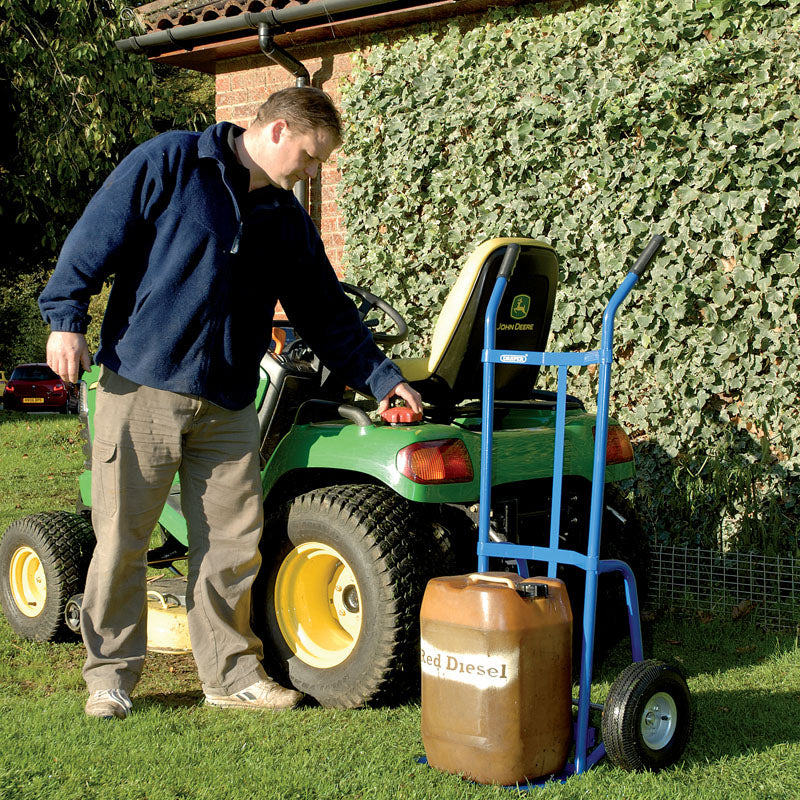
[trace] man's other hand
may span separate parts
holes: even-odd
[[[66,382],[75,383],[79,380],[81,367],[87,371],[91,368],[91,360],[85,336],[80,333],[53,331],[48,338],[46,351],[48,366]]]
[[[420,394],[413,389],[407,383],[403,382],[394,387],[380,402],[378,410],[381,413],[389,408],[390,401],[392,397],[397,397],[403,399],[410,408],[415,412],[422,413],[422,400]]]

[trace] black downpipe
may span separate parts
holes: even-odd
[[[306,67],[289,53],[274,42],[274,35],[275,27],[261,21],[258,26],[258,41],[260,50],[269,60],[282,67],[296,77],[296,87],[304,87],[310,84],[310,76]],[[296,198],[303,208],[308,209],[308,180],[304,179],[296,183],[293,190]]]
[[[310,76],[306,67],[289,53],[274,42],[275,27],[263,22],[258,25],[258,40],[260,49],[265,56],[288,71],[296,77],[296,87],[303,87],[308,85],[310,81]]]

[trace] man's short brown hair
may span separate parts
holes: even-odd
[[[325,129],[330,130],[340,142],[342,138],[342,124],[339,112],[328,94],[318,88],[310,87],[291,87],[274,93],[257,109],[256,122],[264,126],[277,119],[284,119],[289,126],[305,133],[312,130]]]

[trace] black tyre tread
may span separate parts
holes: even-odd
[[[374,541],[371,547],[377,564],[383,561],[386,570],[382,573],[384,585],[393,595],[394,601],[384,614],[381,630],[372,634],[380,637],[385,647],[382,656],[373,663],[370,674],[363,677],[365,691],[361,695],[370,695],[349,698],[348,705],[360,705],[368,701],[396,699],[404,695],[415,681],[419,671],[418,645],[419,633],[419,608],[427,581],[433,576],[433,548],[427,535],[409,530],[409,522],[416,522],[409,502],[387,488],[370,486],[332,487],[323,493],[323,504],[329,502],[331,506],[342,502],[339,513],[353,528],[368,529]]]
[[[66,625],[63,612],[69,598],[83,590],[88,566],[94,549],[95,539],[91,524],[85,516],[63,511],[52,511],[30,515],[11,524],[6,530],[0,543],[0,600],[5,614],[13,629],[23,637],[37,641],[49,641],[75,638]],[[43,614],[30,618],[20,613],[11,595],[9,581],[9,567],[12,554],[21,545],[28,545],[37,552],[45,569],[47,580],[47,600]]]
[[[477,571],[477,552],[478,526],[463,510],[444,505],[424,505],[423,512],[429,521],[434,538],[439,550],[439,569],[436,575],[456,575]]]
[[[602,733],[607,755],[613,764],[627,771],[660,770],[674,764],[681,756],[689,739],[693,727],[694,717],[690,693],[682,672],[677,666],[659,660],[646,660],[631,664],[624,670],[613,684],[605,703],[602,719]],[[639,703],[653,694],[653,687],[664,679],[675,682],[675,688],[686,698],[686,707],[679,714],[678,722],[672,741],[659,755],[658,759],[651,758],[644,752],[636,734],[639,723]]]
[[[419,609],[427,581],[435,575],[442,558],[442,547],[430,529],[414,511],[411,503],[385,487],[369,485],[329,486],[303,494],[292,502],[289,514],[334,516],[355,542],[360,542],[374,564],[381,593],[387,600],[382,609],[376,629],[367,633],[377,651],[367,670],[358,676],[357,685],[343,681],[339,684],[330,684],[318,693],[300,686],[329,707],[356,707],[371,703],[388,703],[405,697],[411,689],[419,687]]]

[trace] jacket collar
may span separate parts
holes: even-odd
[[[236,134],[243,132],[243,129],[229,122],[223,121],[209,127],[201,134],[198,145],[198,156],[202,158],[212,158],[223,163],[226,161],[226,155],[229,150],[228,141],[229,129],[234,128]]]
[[[232,128],[235,136],[244,132],[243,128],[227,121],[223,121],[209,127],[202,132],[198,144],[198,157],[203,158],[210,158],[216,160],[223,169],[224,175],[231,164],[236,163],[234,154],[229,145],[229,133]],[[294,205],[302,209],[291,190],[286,190],[271,186],[266,186],[257,190],[253,196],[262,199],[270,198],[275,202],[285,205]]]

